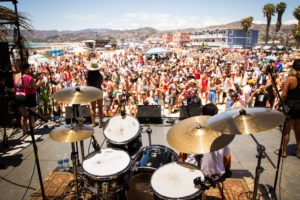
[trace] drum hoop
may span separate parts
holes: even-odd
[[[119,116],[121,114],[117,115],[111,117],[105,122],[103,130],[103,134],[104,136],[110,143],[120,145],[128,143],[132,141],[137,138],[137,137],[141,135],[141,126],[139,122],[136,117],[133,116],[129,114],[125,114],[135,119],[138,123],[138,130],[136,134],[131,138],[125,141],[121,142],[116,142],[111,140],[107,137],[105,133],[105,128],[106,130],[107,125],[109,122],[111,118]]]
[[[82,167],[83,171],[83,173],[89,177],[90,178],[94,180],[112,180],[116,178],[122,174],[123,174],[128,171],[129,171],[131,164],[132,166],[132,161],[130,157],[127,152],[121,149],[115,148],[108,148],[111,149],[116,150],[120,150],[124,152],[128,155],[129,159],[129,162],[127,166],[121,171],[114,174],[109,175],[105,176],[102,176],[94,175],[88,172]],[[91,155],[96,153],[96,151],[93,152],[89,154],[84,158],[83,162]],[[107,147],[106,149],[108,149]]]
[[[156,192],[152,186],[151,181],[152,183],[153,174],[150,181],[150,185],[151,189],[155,195],[159,197],[159,198],[166,199],[166,200],[169,199],[175,199],[188,200],[192,198],[194,198],[198,196],[202,193],[201,187],[194,193],[187,196],[181,197],[174,197],[176,198],[167,197],[158,193],[159,192]],[[177,164],[180,164],[189,165],[199,170],[196,166],[189,163],[182,162],[180,161],[176,161]],[[175,162],[170,162],[172,163],[168,163],[165,165],[164,166],[174,163]]]

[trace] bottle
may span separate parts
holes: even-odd
[[[69,169],[69,158],[67,154],[68,153],[65,153],[63,159],[63,167],[64,171],[68,171]]]
[[[57,164],[57,171],[63,171],[63,159],[61,155],[58,155]]]

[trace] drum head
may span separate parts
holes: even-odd
[[[106,138],[114,143],[120,143],[120,144],[131,140],[135,138],[139,133],[140,127],[139,123],[137,119],[130,115],[126,115],[123,119],[121,115],[116,115],[118,116],[111,117],[107,122],[104,128],[104,135]]]
[[[126,191],[126,195],[128,200],[154,200],[154,196],[150,188],[150,180],[153,173],[153,172],[148,171],[150,172],[143,171],[145,172],[138,172],[137,174],[130,178],[130,179],[128,182],[128,190]]]
[[[151,187],[155,193],[164,197],[171,198],[182,198],[198,194],[200,191],[200,187],[194,185],[193,179],[201,176],[204,181],[204,174],[193,165],[186,163],[181,163],[173,162],[163,166],[156,170],[152,176],[151,181]]]
[[[93,152],[93,153],[87,156],[83,162],[83,167],[84,171],[92,175],[97,176],[104,177],[118,174],[122,172],[128,168],[130,163],[130,158],[128,154],[124,151],[115,149],[108,148],[106,149],[101,149],[101,153],[97,152]]]

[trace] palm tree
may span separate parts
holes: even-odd
[[[271,22],[272,16],[274,15],[275,11],[275,5],[271,3],[267,3],[269,4],[264,5],[263,10],[264,17],[268,18],[267,19],[266,32],[266,36],[265,43],[266,45],[269,39],[269,30]]]
[[[16,26],[17,23],[21,29],[29,30],[33,29],[28,18],[22,14],[16,14],[16,12],[15,11],[10,9],[3,6],[0,6],[0,41],[4,41],[8,42],[13,37],[18,47],[23,50],[18,54],[20,54],[21,62],[26,62],[26,59],[27,60],[25,55],[28,54],[24,44],[25,40],[21,37],[16,37],[18,36]]]
[[[286,6],[287,6],[285,2],[281,2],[277,4],[276,7],[277,17],[277,21],[276,25],[275,32],[273,39],[273,45],[276,37],[276,36],[280,29],[281,28],[282,20],[283,13],[285,12]]]
[[[244,31],[244,49],[246,45],[246,38],[248,31],[251,27],[252,26],[253,18],[251,15],[250,17],[248,17],[244,18],[240,21]]]
[[[300,6],[299,6],[294,10],[293,14],[298,21],[298,22],[297,26],[296,24],[292,31],[292,33],[296,41],[296,47],[299,48],[300,42]]]

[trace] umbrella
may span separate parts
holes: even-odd
[[[265,57],[265,59],[269,61],[269,60],[273,60],[276,61],[277,59],[277,57],[275,56],[270,55],[270,56]]]
[[[150,54],[148,55],[155,54],[163,54],[169,52],[167,50],[160,48],[151,48],[153,49],[149,49],[149,50],[144,53],[146,54]]]
[[[35,55],[29,56],[28,61],[29,64],[33,64],[42,63],[49,62],[49,59],[42,55],[37,54]]]

